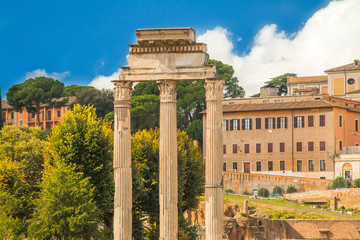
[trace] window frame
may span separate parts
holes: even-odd
[[[244,144],[244,152],[245,154],[249,154],[250,152],[250,144]]]
[[[314,115],[308,115],[308,127],[314,127]]]
[[[339,114],[338,119],[339,126],[341,129],[343,125],[342,121],[343,123],[342,119],[342,115],[340,114]]]
[[[302,142],[296,142],[296,152],[302,152],[303,150],[303,146]]]
[[[232,144],[232,154],[237,154],[238,152],[237,144]]]
[[[325,127],[326,125],[326,115],[319,115],[319,127]]]
[[[326,163],[325,159],[320,159],[320,171],[326,171]]]
[[[308,160],[308,170],[309,172],[313,172],[314,170],[314,160]]]
[[[261,153],[261,143],[256,143],[256,152],[257,154]]]
[[[268,161],[268,171],[273,171],[273,161]]]
[[[261,171],[261,161],[257,161],[256,164],[256,171]]]
[[[304,128],[305,126],[305,117],[303,116],[294,116],[294,128]]]
[[[320,141],[319,144],[319,151],[326,151],[326,141]]]
[[[273,153],[273,143],[268,143],[268,153]]]
[[[285,142],[280,142],[279,147],[279,152],[285,152]],[[283,148],[282,149],[282,147],[283,147]]]
[[[285,171],[285,161],[281,160],[283,161],[280,161],[280,171]]]
[[[308,143],[308,152],[313,152],[314,150],[314,143],[315,142],[311,141],[309,142]]]
[[[302,172],[302,160],[297,160],[297,172]]]
[[[233,162],[233,171],[236,172],[238,171],[238,166],[237,162]]]
[[[355,131],[358,132],[359,130],[359,124],[357,123],[359,123],[358,119],[355,119]]]

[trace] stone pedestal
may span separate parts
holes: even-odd
[[[131,138],[130,125],[131,91],[132,83],[129,81],[113,81],[115,86],[114,89],[114,106],[115,110],[114,123],[114,157],[113,162],[115,186],[114,209],[114,240],[132,240],[132,180],[131,157]]]
[[[177,120],[176,101],[177,81],[170,81],[166,80],[157,82],[160,90],[160,134],[159,157],[159,187],[160,209],[160,240],[173,240],[178,239],[178,185],[177,162]]]
[[[223,164],[222,141],[222,120],[223,106],[222,104],[225,79],[209,79],[205,80],[206,98],[207,105],[206,110],[206,118],[207,122],[206,129],[206,168],[205,199],[205,218],[206,240],[219,240],[223,239],[224,228],[223,223],[224,208],[223,191],[222,162]]]

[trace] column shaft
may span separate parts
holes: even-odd
[[[178,184],[177,161],[177,122],[176,99],[177,81],[165,81],[158,81],[160,93],[160,125],[159,166],[159,183],[160,217],[160,240],[173,240],[178,239]]]
[[[206,164],[205,203],[205,218],[206,240],[219,240],[223,239],[224,228],[223,223],[224,206],[223,193],[223,184],[222,167],[223,157],[222,148],[223,144],[222,139],[222,114],[223,116],[222,105],[224,84],[224,80],[220,79],[205,80],[206,98],[207,105],[206,110],[206,118],[207,122],[206,129]]]
[[[114,81],[114,96],[115,100],[114,103],[115,111],[114,122],[115,120],[114,129],[114,157],[113,161],[115,185],[114,208],[114,240],[132,240],[132,180],[131,157],[131,136],[130,127],[131,121],[130,117],[131,99],[131,89],[132,83],[128,81]]]

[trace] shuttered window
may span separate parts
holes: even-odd
[[[314,116],[310,115],[309,117],[308,115],[308,127],[314,127]]]
[[[261,153],[261,143],[257,143],[256,146],[256,153]]]
[[[277,120],[277,128],[287,128],[287,117],[278,117]]]
[[[268,164],[268,171],[272,171],[273,169],[273,161],[269,161]]]
[[[285,152],[285,143],[281,142],[283,143],[280,143],[280,152]]]
[[[245,130],[251,130],[252,128],[252,119],[242,119],[242,129]]]
[[[304,116],[295,116],[294,119],[294,127],[297,128],[303,128],[304,126]]]
[[[285,161],[280,161],[280,170],[283,170],[281,171],[285,170]]]
[[[320,115],[319,118],[319,125],[320,127],[324,127],[325,125],[325,115]]]
[[[233,154],[237,154],[237,144],[233,144]]]
[[[308,151],[314,151],[314,142],[308,142]]]
[[[265,118],[265,129],[274,129],[275,127],[275,118]]]
[[[326,149],[325,145],[325,141],[320,141],[320,145],[319,143],[320,147],[320,151],[325,151]]]
[[[261,129],[261,118],[256,118],[256,129]]]
[[[296,151],[298,152],[302,152],[302,142],[297,142],[296,145]]]
[[[250,150],[249,144],[245,144],[244,147],[244,149],[245,153],[249,153],[249,148]]]
[[[261,162],[256,162],[256,171],[261,171]]]
[[[268,143],[268,152],[271,153],[273,152],[273,143]]]
[[[359,130],[358,121],[359,120],[355,120],[355,131],[358,131]]]
[[[223,154],[226,154],[226,145],[223,145]]]

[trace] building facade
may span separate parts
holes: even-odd
[[[25,108],[19,112],[15,112],[11,106],[7,102],[7,100],[2,100],[2,114],[3,120],[5,125],[26,126],[32,127],[37,125],[37,118],[36,114],[28,113]],[[62,120],[62,116],[69,110],[71,105],[76,101],[75,97],[69,97],[69,99],[65,105],[60,107],[53,107],[42,104],[39,110],[40,123],[39,125],[45,129],[49,129],[55,126],[58,122]],[[60,101],[64,99],[61,97]]]
[[[223,151],[224,157],[223,170],[247,173],[256,173],[300,177],[334,179],[335,163],[335,157],[342,152],[344,146],[354,146],[360,144],[359,126],[360,114],[360,102],[347,100],[326,95],[315,95],[311,96],[294,96],[241,99],[224,101],[223,112]],[[204,139],[206,139],[206,112],[203,112],[203,129]]]

